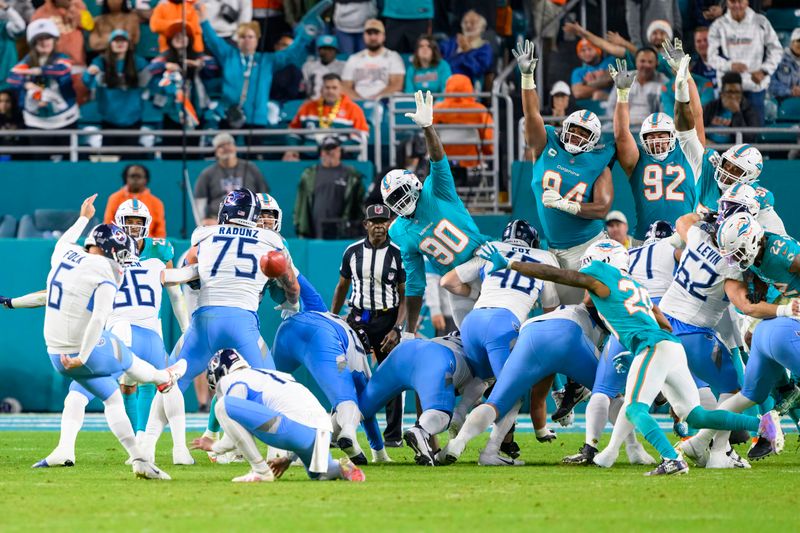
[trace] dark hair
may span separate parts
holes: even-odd
[[[134,168],[141,168],[144,172],[146,183],[150,184],[149,183],[150,179],[149,169],[145,166],[137,163],[132,163],[134,164],[129,164],[124,167],[122,174],[122,179],[123,185],[127,185],[127,175],[130,170]]]
[[[727,72],[722,76],[720,86],[721,87],[727,84],[737,84],[742,85],[742,78],[740,74],[736,72]]]
[[[327,81],[334,80],[342,81],[342,79],[340,75],[332,72],[325,74],[322,78],[323,83]]]
[[[187,40],[186,48],[183,50],[176,49],[172,44],[172,39],[176,36],[174,35],[168,39],[168,48],[163,55],[165,62],[175,63],[182,66],[184,52],[186,55],[186,59],[192,60],[196,59],[202,55],[194,50],[194,39],[192,34],[188,30],[186,34]],[[189,66],[187,65],[188,72],[182,73],[186,79],[192,80],[196,73],[196,67]]]
[[[29,67],[39,67],[41,58],[36,50],[35,41],[30,44],[30,48],[25,62]],[[44,64],[49,65],[53,64],[56,60],[59,54],[56,48],[58,41],[58,37],[50,36],[46,37],[54,40],[54,46],[53,50],[47,58]]]
[[[109,43],[102,56],[105,66],[104,70],[105,72],[104,78],[106,86],[110,88],[128,89],[138,87],[139,83],[138,73],[136,69],[136,61],[133,42],[128,40],[129,45],[123,60],[123,72],[117,72],[117,61],[115,55],[111,49],[111,43]]]
[[[0,91],[0,94],[8,95],[11,106],[8,115],[0,115],[0,129],[3,129],[5,124],[22,124],[22,114],[19,107],[18,96],[14,90],[7,89]]]
[[[121,8],[121,12],[126,13],[131,12],[131,8],[128,0],[122,0]],[[108,0],[103,0],[102,4],[101,13],[103,15],[111,13],[110,9],[108,5]]]
[[[653,47],[649,46],[645,46],[640,48],[636,51],[634,58],[634,62],[636,60],[641,53],[645,53],[647,52],[651,53],[655,55],[657,62],[658,60],[658,54],[657,52]]]
[[[418,69],[423,67],[417,55],[417,50],[422,40],[428,41],[432,51],[431,67],[436,67],[442,59],[442,55],[438,43],[431,34],[423,34],[417,39],[411,61],[412,65]]]

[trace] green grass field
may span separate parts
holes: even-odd
[[[29,466],[46,454],[57,442],[57,432],[0,432],[0,502],[0,531],[210,531],[314,531],[515,531],[548,530],[641,531],[645,530],[796,531],[800,498],[794,488],[800,469],[794,434],[787,435],[787,448],[782,455],[757,463],[748,471],[705,471],[694,467],[687,476],[652,479],[643,477],[646,467],[628,465],[623,455],[615,469],[558,465],[561,457],[578,449],[583,438],[577,434],[561,435],[554,445],[538,444],[530,433],[517,435],[527,465],[515,468],[477,467],[477,452],[486,439],[479,439],[466,450],[461,462],[451,467],[425,468],[414,465],[408,447],[389,451],[396,463],[366,467],[367,483],[310,482],[301,468],[294,467],[278,482],[249,485],[232,484],[230,479],[247,471],[246,464],[216,465],[209,462],[204,453],[196,452],[197,465],[180,467],[169,464],[171,458],[166,441],[162,441],[156,462],[173,476],[173,482],[137,480],[123,463],[125,456],[110,432],[86,432],[79,435],[77,467],[33,470]]]

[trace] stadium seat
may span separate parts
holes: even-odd
[[[79,213],[73,210],[45,209],[36,209],[33,215],[24,215],[20,221],[18,233],[18,238],[35,238],[56,239],[73,224],[77,220]],[[98,223],[96,219],[92,219],[87,227],[92,227]]]
[[[794,97],[790,98],[787,98],[782,101],[779,106],[777,120],[784,122],[800,122],[800,97]]]
[[[0,218],[0,238],[13,238],[16,233],[17,223],[17,219],[10,215],[2,215]]]
[[[786,31],[790,32],[795,28],[800,26],[800,9],[784,8],[773,8],[766,11],[766,16],[776,31]]]
[[[283,103],[280,110],[280,123],[281,127],[287,127],[297,113],[299,109],[306,100],[301,99],[296,100],[290,100]]]
[[[758,142],[771,143],[794,143],[798,141],[798,137],[800,134],[800,129],[798,129],[798,133],[785,133],[781,132],[771,133],[763,133],[758,135]],[[779,123],[765,125],[769,128],[785,128],[795,125],[792,123]]]

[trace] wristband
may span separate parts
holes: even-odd
[[[524,90],[535,90],[536,86],[533,74],[524,74],[524,72],[521,76],[521,88]]]
[[[629,93],[630,89],[618,89],[620,88],[616,89],[617,95],[617,101],[620,103],[628,103],[629,99]]]
[[[792,303],[790,303],[777,306],[776,315],[778,317],[793,317],[791,309]]]
[[[689,103],[690,99],[690,96],[688,84],[688,79],[682,83],[675,83],[675,97],[677,102],[684,103]]]

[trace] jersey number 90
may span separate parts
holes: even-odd
[[[433,230],[433,237],[427,237],[421,241],[419,246],[420,250],[428,254],[441,265],[450,265],[454,260],[456,255],[464,250],[469,242],[469,238],[451,222],[446,219],[442,219]]]

